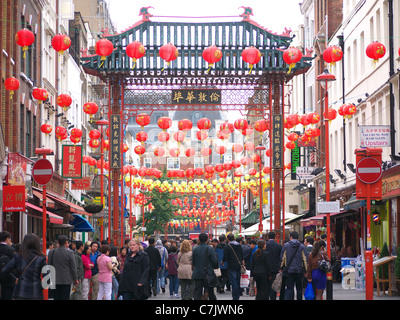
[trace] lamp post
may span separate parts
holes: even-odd
[[[101,166],[101,177],[100,181],[101,189],[101,198],[102,210],[104,210],[104,159],[103,138],[103,126],[107,126],[109,125],[109,121],[102,118],[95,122],[96,125],[100,126],[101,138],[100,148],[101,154],[100,162]],[[103,217],[103,221],[101,224],[100,236],[101,242],[104,238],[104,231],[103,227],[104,223],[104,219]],[[108,224],[109,222],[110,224],[110,218],[109,220]]]
[[[239,234],[241,234],[241,218],[242,208],[241,199],[242,195],[241,184],[241,179],[243,175],[244,174],[240,171],[235,171],[234,176],[238,178],[239,180],[239,204],[238,202],[239,208]]]
[[[324,125],[325,131],[325,162],[326,170],[325,174],[326,184],[325,188],[326,192],[326,201],[329,202],[330,200],[330,178],[329,155],[329,119],[324,119],[325,123]],[[322,74],[319,75],[316,80],[319,82],[325,91],[324,100],[325,100],[324,113],[327,116],[329,105],[328,90],[332,82],[336,80],[335,76],[329,73],[327,69],[325,69]],[[331,259],[331,242],[330,217],[330,213],[326,213],[327,235],[327,253],[329,258]],[[327,274],[327,300],[332,300],[332,294],[333,290],[332,285],[332,271],[330,270]]]
[[[263,228],[262,219],[263,215],[262,208],[262,169],[261,165],[262,163],[262,152],[266,149],[264,146],[260,145],[255,148],[260,154],[259,176],[259,180],[260,186],[259,185],[260,200],[259,206],[260,206],[259,224],[259,228],[260,236],[262,235]]]

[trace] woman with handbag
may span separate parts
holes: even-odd
[[[100,248],[101,255],[98,257],[97,262],[99,270],[99,289],[98,293],[97,300],[111,300],[112,288],[112,268],[113,268],[111,260],[109,256],[111,249],[110,245],[102,245],[101,250]]]
[[[41,275],[45,276],[47,274],[42,274],[42,270],[46,264],[46,256],[41,251],[41,245],[39,237],[34,234],[26,234],[22,242],[19,252],[1,271],[3,273],[8,273],[13,270],[17,270],[17,276],[15,288],[13,296],[14,300],[43,300],[43,290],[41,280],[42,282]]]
[[[188,240],[184,240],[181,245],[177,259],[178,267],[178,275],[179,283],[181,287],[181,296],[182,300],[193,300],[194,281],[192,278],[192,265],[191,261],[192,257],[192,248]]]
[[[327,278],[326,274],[326,270],[324,270],[325,266],[331,262],[325,250],[326,243],[322,240],[315,244],[313,249],[308,258],[307,276],[308,282],[312,282],[314,291],[315,300],[322,300],[322,298],[326,285]]]
[[[258,248],[252,256],[251,263],[251,275],[254,279],[256,283],[257,292],[256,296],[256,300],[269,300],[268,297],[269,280],[272,273],[271,265],[268,256],[267,252],[265,250],[266,246],[266,242],[263,240],[259,240],[257,244]]]

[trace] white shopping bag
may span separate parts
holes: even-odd
[[[247,269],[245,274],[241,274],[240,285],[241,288],[247,288],[249,286],[250,282],[250,271],[248,270]]]

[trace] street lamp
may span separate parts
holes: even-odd
[[[262,235],[263,227],[262,220],[263,216],[262,207],[262,167],[262,152],[266,149],[264,146],[260,145],[255,148],[260,154],[259,176],[259,180],[260,186],[259,185],[260,200],[259,206],[260,206],[259,224],[259,228],[260,236]]]
[[[100,178],[101,184],[101,199],[102,209],[104,212],[104,159],[103,138],[103,126],[107,126],[109,125],[109,121],[104,119],[101,117],[102,118],[98,120],[94,123],[99,126],[100,126],[101,138],[100,146],[101,156],[100,160],[101,168],[101,180]],[[104,235],[103,224],[104,226],[104,217],[102,217],[103,221],[103,223],[101,223],[100,238],[102,242]],[[110,217],[110,213],[109,211],[109,216],[108,223],[110,224],[111,219]]]
[[[239,170],[240,171],[235,171],[234,174],[235,177],[239,178],[239,232],[241,235],[241,218],[242,208],[241,199],[242,195],[241,184],[241,179],[243,175],[243,173]]]
[[[330,200],[330,178],[329,155],[329,119],[324,119],[325,123],[324,125],[325,129],[325,174],[326,184],[325,188],[326,192],[326,201],[329,202]],[[327,114],[329,106],[328,91],[332,83],[332,82],[336,80],[335,76],[329,73],[327,69],[325,69],[322,74],[318,75],[316,80],[318,81],[325,90],[325,94],[324,98],[325,102],[324,110],[324,114]],[[330,218],[330,213],[326,213],[327,233],[327,253],[329,258],[331,259],[331,241]],[[332,300],[332,273],[330,270],[327,274],[327,300]]]

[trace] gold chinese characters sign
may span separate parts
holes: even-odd
[[[272,162],[273,168],[283,168],[283,149],[282,147],[284,139],[283,128],[283,116],[279,114],[277,115],[273,115],[273,122],[272,139],[273,137],[272,146],[272,156],[273,160]]]
[[[172,104],[183,105],[191,104],[195,105],[197,104],[200,105],[221,105],[221,90],[207,89],[173,89],[172,92]]]
[[[110,149],[111,153],[110,162],[110,169],[117,169],[121,168],[121,119],[120,115],[113,115],[111,116],[110,127]]]
[[[62,145],[62,178],[78,179],[82,178],[82,145]]]

